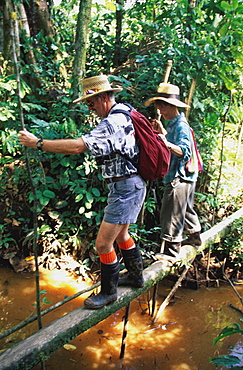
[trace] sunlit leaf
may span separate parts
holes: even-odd
[[[234,10],[238,8],[238,0],[232,0],[232,5]]]
[[[83,199],[84,195],[82,194],[78,194],[75,198],[75,202],[78,202]]]
[[[83,206],[79,208],[79,214],[83,214],[85,211],[85,206],[84,208]]]
[[[59,201],[55,204],[55,208],[59,209],[62,208],[63,208],[68,205],[68,202],[65,200],[61,201]]]
[[[39,230],[39,233],[43,233],[50,232],[52,230],[50,226],[48,225],[42,225]]]
[[[93,215],[93,214],[92,210],[91,212],[87,212],[86,211],[85,216],[87,219],[91,219]]]
[[[229,27],[229,23],[225,23],[221,28],[220,27],[219,34],[222,36],[226,35],[227,32]]]
[[[221,3],[221,7],[225,10],[230,11],[232,10],[232,6],[227,2],[226,1],[222,1]]]
[[[92,203],[86,202],[85,205],[86,209],[91,209],[92,207]]]
[[[69,351],[75,351],[76,349],[77,348],[73,345],[69,344],[66,344],[62,347],[65,349]]]

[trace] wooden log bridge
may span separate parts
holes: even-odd
[[[0,355],[0,370],[9,370],[22,369],[27,370],[32,368],[49,357],[58,349],[79,335],[116,312],[126,306],[140,295],[166,276],[172,269],[171,265],[163,261],[157,261],[144,270],[144,274],[145,284],[143,288],[136,289],[120,287],[118,289],[118,297],[117,301],[98,310],[86,310],[83,306],[72,311],[41,329],[34,334],[8,349]],[[208,246],[218,241],[227,234],[229,227],[233,221],[243,216],[243,207],[229,217],[202,234],[201,235],[203,241],[202,246],[198,249],[191,246],[182,247],[180,258],[180,264],[182,265],[193,259]]]

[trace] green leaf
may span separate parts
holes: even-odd
[[[78,202],[83,199],[84,195],[82,194],[78,194],[75,198],[75,202]]]
[[[204,64],[204,62],[203,58],[199,57],[196,62],[197,64],[198,69],[201,70]]]
[[[70,165],[70,158],[68,157],[63,157],[60,162],[61,165],[65,167],[69,167]]]
[[[86,194],[86,198],[88,202],[92,202],[94,199],[93,195],[91,193],[87,192],[86,192],[85,196]]]
[[[219,32],[220,36],[225,36],[227,33],[229,27],[229,23],[228,22],[226,23],[220,28]]]
[[[48,198],[55,198],[55,193],[54,192],[49,190],[45,190],[43,193],[44,196]]]
[[[68,204],[69,203],[65,200],[61,201],[58,201],[55,206],[56,209],[58,209],[66,207]]]
[[[243,6],[239,6],[236,11],[237,14],[242,14],[243,12]]]
[[[226,1],[222,1],[221,3],[221,7],[225,10],[230,11],[232,10],[232,6],[227,2]]]
[[[48,225],[42,225],[39,230],[39,233],[44,233],[52,231],[51,227]]]
[[[241,361],[240,360],[238,357],[230,355],[226,355],[224,356],[220,356],[210,359],[210,363],[211,361],[214,365],[218,366],[220,365],[229,366],[237,364],[240,364]]]
[[[42,206],[46,206],[49,202],[50,198],[40,196],[38,199],[40,203]]]
[[[85,201],[85,205],[86,209],[91,209],[92,207],[92,203],[86,202]]]
[[[60,218],[60,214],[58,212],[54,211],[49,211],[48,213],[49,217],[53,218],[51,219],[56,219]]]
[[[46,304],[50,304],[52,303],[48,302],[46,297],[44,297],[42,301],[42,302]]]
[[[234,10],[238,8],[238,0],[232,0],[232,5]]]
[[[100,195],[100,191],[96,188],[92,188],[92,193],[97,197],[101,196]]]
[[[243,334],[243,331],[238,323],[234,323],[234,324],[228,326],[224,328],[218,336],[213,342],[215,344],[220,340],[230,335],[238,333]]]

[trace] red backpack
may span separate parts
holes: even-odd
[[[112,111],[112,113],[122,113],[131,117],[132,122],[134,126],[136,139],[140,151],[139,156],[138,171],[141,176],[144,180],[154,180],[159,178],[163,178],[167,173],[169,168],[170,160],[170,152],[164,142],[160,137],[158,132],[152,128],[151,124],[147,118],[136,110],[131,106],[127,104],[124,104],[130,107],[130,111],[127,111],[119,109]]]

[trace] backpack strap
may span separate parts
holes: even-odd
[[[123,113],[125,115],[130,117],[131,110],[135,109],[129,104],[127,103],[121,103],[124,105],[128,107],[129,107],[129,111],[121,109],[114,109],[111,113],[111,114],[116,113]]]
[[[125,154],[121,154],[121,153],[117,151],[118,152],[114,152],[111,154],[100,157],[102,158],[96,159],[96,161],[98,165],[102,165],[103,164],[105,160],[107,160],[115,158],[117,154],[121,156],[127,161],[128,161],[133,164],[133,166],[137,167],[137,163],[134,163],[129,156]],[[129,107],[131,109],[128,111],[121,109],[115,109],[109,114],[117,113],[121,113],[130,118],[131,117],[130,113],[132,109],[134,109],[131,105],[127,103],[122,103],[125,105]],[[124,163],[124,177],[125,175],[125,161]]]
[[[130,118],[131,118],[131,110],[135,109],[129,104],[127,103],[121,103],[129,107],[129,111],[121,109],[115,109],[109,114],[121,113]],[[124,158],[125,160],[130,162],[134,166],[137,168],[138,164],[139,163],[135,163],[127,154],[116,153],[118,154]],[[125,172],[125,168],[124,169],[124,174]],[[125,166],[125,162],[124,165]]]

